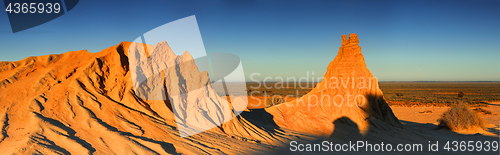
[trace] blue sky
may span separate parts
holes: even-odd
[[[17,33],[12,33],[6,11],[0,14],[0,61],[15,61],[31,56],[63,53],[69,51],[85,49],[91,52],[97,52],[124,41],[133,41],[139,36],[159,26],[178,19],[195,15],[205,48],[207,53],[230,53],[240,56],[247,80],[252,73],[260,73],[253,78],[260,79],[267,77],[306,77],[308,72],[310,77],[323,77],[328,65],[335,57],[341,44],[341,35],[352,33],[358,34],[366,63],[372,74],[382,81],[500,81],[500,1],[439,1],[435,0],[401,1],[270,1],[194,1],[105,1],[89,0],[80,2],[73,10],[58,18],[42,25]]]

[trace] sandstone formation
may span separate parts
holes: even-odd
[[[0,137],[0,154],[173,154],[234,153],[251,152],[258,153],[265,150],[267,144],[258,144],[225,134],[217,125],[227,121],[234,116],[226,100],[215,94],[210,85],[206,71],[200,73],[188,51],[180,56],[174,55],[165,41],[154,46],[127,42],[123,42],[97,53],[90,53],[84,50],[55,55],[31,57],[15,62],[0,62],[0,128],[2,133]],[[156,75],[143,66],[147,57],[166,60],[164,64],[159,64],[148,69],[164,69],[168,65],[168,69]],[[133,78],[147,78],[146,82],[134,82]],[[135,69],[143,69],[143,74],[136,74]],[[233,145],[246,145],[241,148],[230,147]],[[138,68],[129,68],[131,62]],[[153,75],[153,77],[139,77],[142,75]],[[179,113],[174,113],[175,109],[181,109]],[[212,129],[203,133],[197,133],[207,129]],[[207,121],[206,118],[219,118]],[[158,75],[166,78],[157,78]]]
[[[310,92],[299,99],[272,107],[267,110],[274,116],[274,120],[279,126],[304,132],[318,134],[327,136],[332,134],[336,128],[334,122],[341,118],[346,118],[355,123],[353,127],[358,128],[362,135],[370,129],[394,127],[403,127],[383,98],[382,92],[378,86],[378,81],[373,76],[367,68],[359,44],[359,40],[357,34],[350,34],[348,40],[344,34],[342,37],[342,44],[336,57],[328,66],[327,71],[322,81]]]
[[[13,62],[0,62],[0,154],[238,154],[281,153],[288,150],[288,144],[291,140],[310,141],[326,137],[336,138],[357,136],[373,129],[382,130],[401,126],[383,98],[377,82],[366,67],[357,36],[352,33],[348,39],[344,34],[338,55],[330,64],[323,80],[310,93],[295,101],[264,109],[246,111],[236,117],[243,109],[233,109],[233,105],[247,101],[242,98],[219,96],[215,91],[206,72],[200,73],[189,52],[176,56],[165,41],[152,46],[140,43],[123,42],[97,53],[91,53],[84,50],[55,55],[32,57]]]

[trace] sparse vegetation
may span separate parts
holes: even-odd
[[[384,94],[384,97],[389,105],[404,106],[448,106],[450,107],[457,104],[461,101],[468,103],[473,107],[475,107],[474,103],[487,103],[493,101],[499,101],[500,97],[499,93],[500,89],[500,82],[379,82],[379,85]],[[461,98],[457,97],[459,92],[463,92],[465,95]],[[404,96],[397,96],[398,93],[404,94]],[[486,106],[488,104],[479,104],[482,106]]]
[[[472,107],[487,106],[487,102],[500,100],[500,96],[498,92],[500,91],[500,82],[379,82],[380,89],[384,92],[384,97],[389,105],[404,106],[436,106],[440,107],[447,106],[457,105],[459,100],[467,103]],[[309,92],[318,83],[309,83],[308,88],[302,88],[299,86],[306,86],[306,83],[287,83],[281,84],[274,82],[266,82],[267,89],[263,84],[249,82],[247,85],[248,95],[257,96],[271,96],[274,94],[282,94],[282,97],[288,96],[295,97],[301,97]],[[463,98],[458,98],[457,93],[461,91],[464,93]]]
[[[453,131],[455,131],[463,129],[472,129],[476,127],[483,128],[484,130],[484,124],[482,119],[465,104],[464,103],[460,103],[457,105],[452,107],[448,110],[438,119],[439,125],[441,127],[449,129]]]
[[[247,91],[249,92],[253,92],[252,95],[257,96],[271,96],[271,94],[279,94],[288,95],[296,97],[300,97],[308,93],[311,89],[315,87],[316,83],[309,83],[308,87],[304,89],[299,86],[303,85],[301,86],[306,86],[306,84],[302,83],[303,84],[295,83],[287,83],[279,84],[275,82],[267,82],[265,83],[266,87],[265,88],[264,83],[259,84],[257,83],[250,82],[248,83],[247,84],[247,89],[251,89],[253,91]]]
[[[266,100],[266,107],[268,107],[276,105],[283,103],[283,98],[280,96],[276,95],[274,96],[269,96]]]
[[[434,113],[430,110],[426,110],[421,112],[419,113]]]
[[[460,98],[463,98],[465,94],[461,91],[458,93],[458,97]]]
[[[472,109],[477,112],[487,114],[485,115],[490,115],[493,113],[491,111],[484,109],[480,107]]]
[[[477,101],[473,101],[475,102],[469,102],[469,106],[472,107],[476,107],[474,108],[481,107],[488,107],[488,103],[487,102],[483,102],[479,101],[480,102]]]

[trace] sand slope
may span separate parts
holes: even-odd
[[[214,153],[260,152],[264,148],[268,148],[266,144],[255,144],[235,138],[223,133],[217,128],[212,131],[185,138],[181,138],[168,100],[144,100],[137,96],[132,83],[127,51],[131,43],[125,42],[96,53],[90,53],[84,50],[65,53],[66,54],[31,57],[15,62],[0,62],[0,113],[2,125],[2,136],[0,140],[0,154],[20,153],[25,154],[69,154],[141,154]],[[199,77],[193,77],[194,81],[208,81],[205,73],[198,73]],[[232,145],[240,143],[250,145],[240,149],[236,148],[227,149]],[[211,95],[208,99],[212,98],[214,102],[219,102],[218,96]],[[190,54],[186,53],[176,59],[190,58]],[[178,79],[168,79],[167,82],[178,82]],[[207,89],[200,89],[201,93],[211,92]],[[197,67],[188,64],[182,67]],[[166,87],[180,87],[173,84]],[[180,73],[183,77],[189,74]],[[192,108],[185,111],[196,110]],[[189,89],[186,85],[183,89]]]

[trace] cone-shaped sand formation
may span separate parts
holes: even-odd
[[[357,34],[350,34],[348,40],[344,34],[342,37],[342,44],[336,57],[329,65],[326,73],[322,81],[310,92],[299,99],[272,107],[267,110],[274,116],[274,120],[279,126],[304,132],[324,135],[326,136],[331,134],[335,128],[334,122],[338,119],[343,118],[348,118],[356,124],[362,134],[371,128],[377,128],[394,126],[398,128],[402,126],[384,99],[376,78],[375,79],[367,68],[359,44],[359,40]]]

